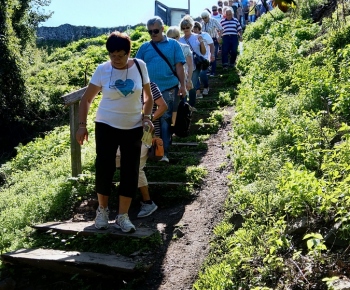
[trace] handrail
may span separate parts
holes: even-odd
[[[79,118],[78,114],[79,108],[79,103],[86,90],[87,87],[85,87],[68,94],[67,94],[62,97],[64,101],[65,106],[69,106],[70,127],[71,157],[71,164],[72,176],[75,177],[82,173],[81,158],[81,148],[80,144],[76,141],[75,136],[77,130],[79,126]]]

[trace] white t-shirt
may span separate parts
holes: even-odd
[[[220,24],[220,22],[223,16],[222,15],[218,13],[217,15],[213,15],[212,13],[211,18],[212,18],[216,19]]]
[[[113,68],[109,61],[99,65],[91,78],[90,83],[102,88],[102,98],[99,104],[95,121],[107,124],[113,127],[121,129],[130,129],[142,126],[141,116],[142,106],[141,100],[142,80],[139,71],[134,63],[130,68],[121,70]],[[150,82],[147,69],[145,64],[142,60],[138,60],[142,72],[144,85]]]
[[[213,40],[211,36],[207,33],[205,32],[201,32],[201,34],[200,34],[203,38],[204,43],[206,48],[206,54],[203,56],[210,61],[211,54],[210,52],[210,48],[209,44],[213,44]]]
[[[189,45],[192,52],[193,54],[193,51],[199,55],[203,56],[200,51],[200,43],[198,40],[198,34],[192,33],[190,37],[187,39],[186,40],[184,36],[179,39],[179,42],[184,44],[188,44]],[[194,63],[193,56],[192,54],[193,70],[197,69]]]

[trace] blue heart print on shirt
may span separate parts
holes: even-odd
[[[115,88],[117,88],[125,97],[131,93],[133,93],[134,83],[134,81],[130,79],[126,79],[125,81],[120,79],[119,79],[115,81]]]

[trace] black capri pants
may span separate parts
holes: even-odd
[[[119,195],[132,198],[135,196],[138,186],[138,181],[140,158],[141,144],[141,140],[143,132],[143,128],[141,127],[126,130],[115,128],[103,123],[95,122],[95,129],[96,155],[95,167],[96,171],[96,178],[95,183],[97,193],[107,196],[110,196],[111,192],[111,186],[116,168],[116,153],[119,146],[120,148],[121,155],[120,166],[120,178]]]

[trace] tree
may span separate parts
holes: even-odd
[[[51,0],[0,0],[0,64],[1,62],[0,72],[0,146],[6,146],[8,139],[7,133],[11,131],[11,126],[22,122],[26,117],[28,113],[28,105],[26,102],[26,91],[24,77],[24,71],[26,64],[25,52],[28,45],[34,43],[35,35],[35,29],[40,22],[45,20],[51,16],[51,14],[47,15],[40,13],[35,9],[42,5],[48,5]]]

